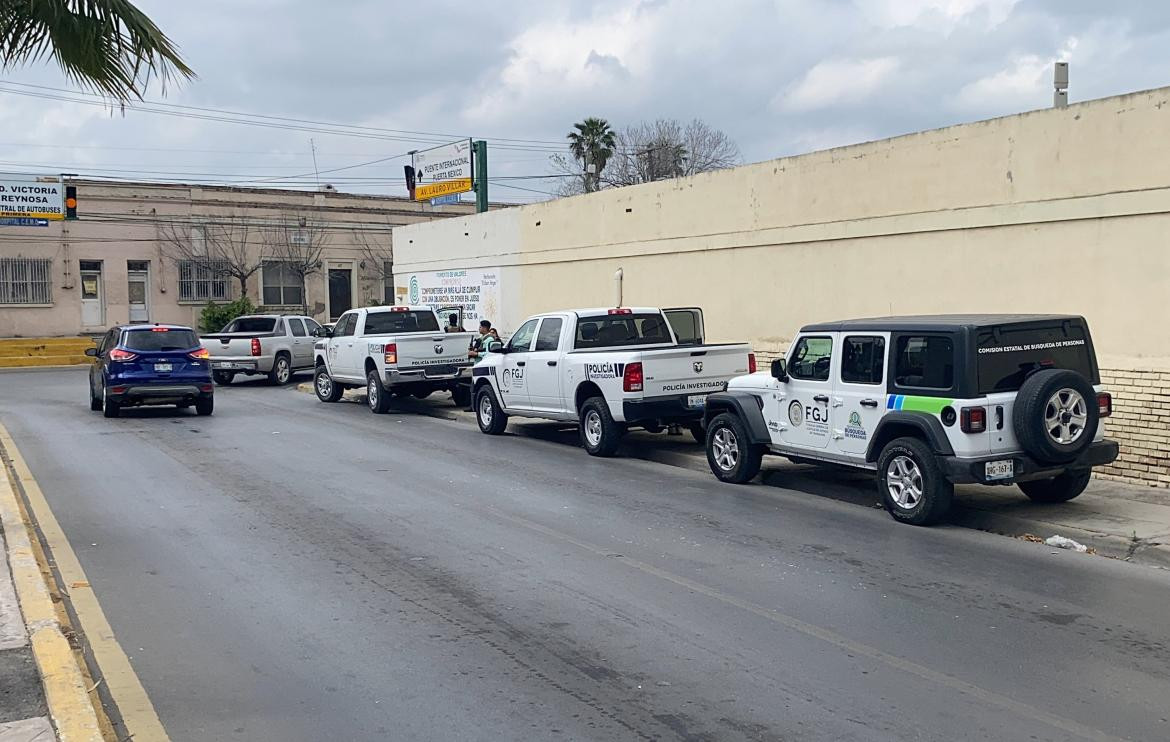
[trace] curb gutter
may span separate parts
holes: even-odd
[[[0,520],[4,527],[7,557],[21,610],[28,631],[31,649],[43,683],[47,705],[59,739],[63,742],[101,742],[104,738],[80,667],[59,623],[55,607],[35,554],[31,527],[25,520],[6,464],[0,480]],[[5,449],[0,440],[0,451]]]

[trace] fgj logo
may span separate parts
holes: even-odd
[[[794,401],[789,405],[788,412],[790,421],[793,426],[798,427],[803,423],[804,417],[804,411],[803,406],[800,401]]]
[[[693,369],[695,373],[701,373],[703,369],[703,362],[699,361],[695,361],[692,365]]]
[[[416,305],[420,303],[420,288],[417,276],[411,276],[409,283],[409,304]]]

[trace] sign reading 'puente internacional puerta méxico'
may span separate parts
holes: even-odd
[[[57,177],[41,177],[30,175],[0,174],[0,220],[13,220],[17,219],[58,221],[64,219],[64,188]]]
[[[426,200],[442,196],[472,191],[473,181],[472,141],[468,139],[413,153],[412,160],[416,180],[415,193],[415,200]]]

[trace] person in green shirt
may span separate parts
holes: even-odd
[[[491,326],[491,322],[485,319],[480,322],[479,327],[479,336],[473,340],[469,349],[468,356],[473,362],[477,362],[489,353],[488,345],[499,340],[499,336]]]

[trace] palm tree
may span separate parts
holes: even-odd
[[[569,148],[575,159],[583,163],[585,192],[591,192],[599,189],[600,177],[609,158],[613,155],[616,144],[615,133],[606,120],[598,118],[591,117],[573,125],[575,130],[567,134],[570,142]]]
[[[127,101],[132,97],[141,99],[151,78],[156,77],[163,81],[194,78],[194,72],[185,64],[171,40],[143,13],[128,0],[0,0],[0,69],[7,69],[50,57],[56,60],[69,80],[77,85],[94,90],[118,101]]]

